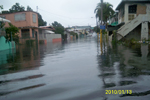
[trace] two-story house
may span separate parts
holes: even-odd
[[[38,14],[36,12],[30,11],[22,11],[24,12],[19,12],[4,14],[0,14],[0,17],[10,20],[12,24],[19,28],[19,37],[20,39],[19,38],[20,41],[18,42],[22,43],[26,42],[25,41],[30,39],[34,40],[38,40]],[[9,24],[7,23],[6,22],[5,27],[9,27]]]
[[[120,4],[118,5],[116,9],[118,12],[118,24],[122,23],[126,23],[124,25],[117,30],[118,36],[118,40],[120,40],[124,38],[129,39],[133,38],[137,40],[144,40],[144,39],[148,40],[150,37],[150,32],[149,34],[150,30],[150,0],[122,0]]]

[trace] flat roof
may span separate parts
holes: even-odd
[[[17,13],[28,12],[32,12],[38,14],[37,12],[31,11],[22,11],[18,12],[14,12],[10,13],[0,14],[1,15],[12,14]]]
[[[125,3],[150,3],[150,0],[122,0],[118,6],[117,6],[116,10],[118,10],[122,7],[123,7]]]

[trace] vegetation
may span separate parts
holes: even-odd
[[[3,9],[3,5],[0,5],[0,9]]]
[[[115,11],[113,9],[113,5],[107,2],[104,2],[103,5],[103,20],[104,24],[106,24],[108,20],[108,18],[114,15]],[[101,20],[101,3],[98,3],[96,8],[94,12],[95,14],[96,12],[96,17],[100,19],[98,20]]]
[[[58,34],[64,34],[64,26],[63,26],[59,23],[56,21],[55,20],[53,24],[52,22],[52,25],[55,29],[55,33]]]
[[[47,22],[43,20],[41,15],[40,14],[39,12],[38,15],[38,26],[46,26],[47,24]]]
[[[29,6],[27,6],[27,11],[33,11],[31,7]]]
[[[97,33],[100,32],[100,28],[97,26],[95,26],[93,30],[94,31]]]
[[[29,6],[27,6],[27,10],[25,10],[25,7],[20,5],[21,4],[17,3],[13,5],[9,10],[10,11],[5,10],[7,11],[2,11],[2,14],[14,13],[15,12],[30,11],[33,11],[31,7]],[[38,13],[38,26],[46,26],[47,24],[47,22],[43,20],[41,15]],[[3,8],[1,5],[0,8],[2,7]]]
[[[19,43],[19,37],[17,33],[19,32],[19,29],[10,23],[9,22],[9,27],[5,28],[6,34],[6,36],[5,37],[7,42],[12,40],[13,37],[13,41],[15,41],[17,43]],[[12,38],[11,39],[11,37],[12,37]]]
[[[74,32],[71,32],[70,35],[76,36],[76,39],[78,39],[78,34]]]
[[[53,24],[52,22],[52,25],[55,29],[55,33],[57,34],[61,34],[63,40],[64,38],[65,40],[64,29],[65,31],[64,27],[65,26],[63,26],[59,23],[56,21],[55,20]]]
[[[16,4],[12,6],[9,10],[10,13],[16,12],[20,12],[25,11],[25,6],[24,8],[21,4],[21,7],[19,3],[16,3]]]

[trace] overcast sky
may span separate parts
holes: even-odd
[[[96,25],[96,21],[95,17],[94,10],[99,2],[101,1],[99,0],[0,0],[0,5],[3,5],[4,10],[8,10],[16,3],[18,3],[26,8],[28,5],[35,11],[37,11],[36,6],[38,6],[38,11],[42,16],[42,17],[47,23],[47,25],[51,24],[52,22],[57,21],[63,25],[64,27],[79,25],[77,26],[89,25],[94,26]],[[121,1],[122,0],[103,0],[104,2],[108,2],[112,4],[114,6],[113,8],[114,10],[117,6]]]

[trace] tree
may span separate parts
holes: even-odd
[[[41,15],[38,13],[38,26],[46,26],[47,24],[47,22],[43,20]]]
[[[27,6],[27,11],[33,11],[31,7],[29,6]]]
[[[100,28],[97,26],[95,26],[93,30],[94,31],[97,33],[100,32]]]
[[[55,20],[53,24],[52,22],[52,25],[55,29],[55,33],[58,34],[64,34],[64,26],[63,26],[59,23],[56,21]]]
[[[0,9],[3,9],[3,5],[0,5]]]
[[[12,6],[9,10],[10,13],[17,12],[25,11],[25,7],[19,5],[21,4],[17,3],[16,4]]]
[[[4,9],[3,8],[3,5],[0,5],[0,10]]]
[[[104,2],[103,5],[103,20],[104,24],[106,24],[110,16],[111,18],[113,16],[115,11],[113,9],[113,5],[107,2]],[[101,20],[101,3],[98,3],[98,4],[94,12],[95,14],[96,12],[96,17],[100,18],[98,19]]]
[[[7,10],[3,11],[2,10],[2,14],[8,14],[10,12]]]
[[[9,27],[5,28],[6,34],[5,38],[6,38],[7,41],[11,41],[12,40],[11,37],[12,35],[13,41],[16,41],[14,42],[19,43],[19,37],[17,33],[19,32],[19,29],[15,26],[10,23],[9,22]]]

